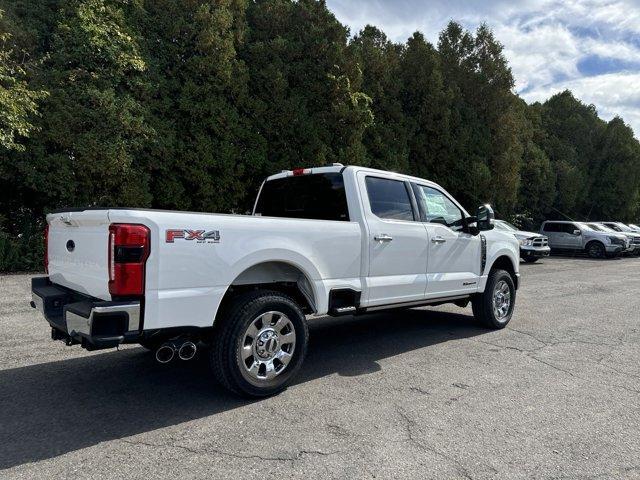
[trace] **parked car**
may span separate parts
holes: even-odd
[[[525,262],[530,263],[536,262],[539,258],[547,256],[550,254],[550,248],[548,245],[548,240],[546,236],[537,233],[524,231],[518,229],[510,223],[503,220],[495,220],[495,228],[512,234],[516,237],[520,245],[520,256]]]
[[[494,229],[493,212],[489,206],[480,206],[473,217],[439,185],[422,179],[389,172],[339,164],[327,167],[299,169],[271,176],[262,184],[252,215],[230,215],[130,209],[85,209],[61,211],[47,215],[46,265],[49,275],[32,280],[32,305],[43,313],[52,328],[52,337],[90,350],[115,347],[123,343],[137,343],[155,351],[157,361],[170,362],[175,355],[185,361],[194,357],[199,342],[209,343],[213,375],[228,389],[247,396],[265,396],[281,391],[301,367],[307,348],[308,333],[306,314],[341,315],[450,302],[462,307],[472,303],[474,316],[486,327],[502,328],[512,319],[519,280],[519,244],[512,235]]]
[[[618,233],[614,233],[599,231],[592,228],[581,222],[565,221],[546,221],[542,223],[540,233],[547,235],[550,248],[553,250],[564,251],[574,251],[586,252],[590,257],[595,258],[612,257],[630,249],[630,242],[627,237]]]
[[[624,252],[628,254],[636,255],[640,254],[640,233],[633,232],[633,230],[624,231],[616,229],[610,226],[610,222],[602,223],[604,222],[589,222],[587,225],[596,230],[611,233],[618,233],[623,235],[628,238],[631,243],[630,249]]]
[[[608,228],[629,238],[631,242],[633,249],[631,253],[636,254],[640,254],[640,232],[636,232],[632,227],[628,226],[621,222],[598,222],[597,221],[598,225],[602,225]]]
[[[640,232],[640,226],[637,225],[637,224],[629,223],[631,224],[627,224],[632,230],[636,232]]]

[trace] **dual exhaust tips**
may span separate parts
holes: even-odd
[[[177,354],[178,358],[185,361],[193,359],[197,351],[197,347],[195,343],[191,341],[185,341],[181,343],[177,343],[173,341],[163,343],[156,351],[155,358],[159,363],[164,364],[171,362]]]

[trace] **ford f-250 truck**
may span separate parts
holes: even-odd
[[[503,328],[512,317],[519,279],[519,245],[513,235],[493,230],[493,211],[485,204],[472,216],[439,185],[419,178],[372,169],[334,164],[326,167],[298,169],[270,176],[262,185],[252,215],[232,215],[117,208],[68,210],[47,215],[45,264],[48,275],[32,280],[32,305],[42,312],[52,328],[52,338],[92,349],[112,348],[124,343],[137,343],[154,351],[158,362],[193,358],[199,345],[206,345],[215,377],[230,390],[249,396],[267,396],[283,389],[301,367],[308,344],[307,316],[357,314],[385,309],[452,303],[464,308],[471,301],[475,318],[490,328]]]

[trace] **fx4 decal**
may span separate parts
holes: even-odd
[[[194,240],[198,243],[219,243],[221,238],[218,230],[213,230],[209,231],[201,230],[177,229],[166,230],[166,243],[174,243],[174,239],[182,239],[190,241]]]

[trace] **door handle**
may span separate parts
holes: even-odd
[[[394,238],[389,235],[385,234],[382,234],[374,236],[374,240],[381,242],[389,242],[393,240],[393,239]]]
[[[446,239],[440,236],[436,236],[431,238],[431,242],[435,244],[441,244],[446,242]]]

